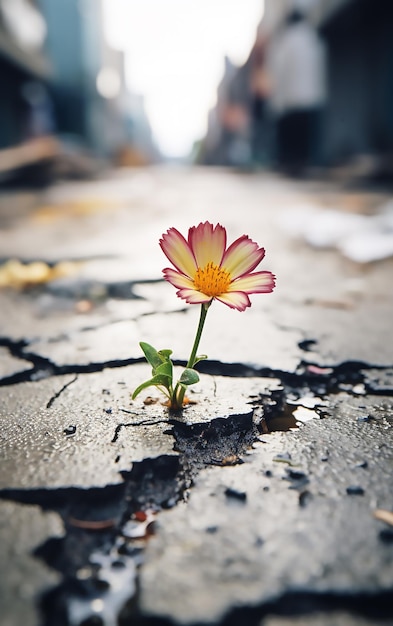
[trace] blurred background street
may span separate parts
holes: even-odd
[[[263,0],[201,2],[117,0],[1,0],[0,5],[0,77],[2,81],[0,139],[0,184],[47,184],[61,178],[91,176],[105,166],[140,166],[165,160],[258,169],[276,169],[292,176],[347,177],[369,183],[391,182],[393,134],[393,80],[392,7],[388,0]]]

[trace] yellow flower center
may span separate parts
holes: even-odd
[[[195,288],[206,295],[213,297],[220,295],[227,292],[229,285],[231,281],[230,274],[219,266],[214,264],[213,262],[209,262],[204,268],[198,268],[194,280]]]

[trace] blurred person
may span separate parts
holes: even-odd
[[[269,126],[268,99],[270,92],[270,80],[266,60],[266,46],[267,42],[266,38],[262,33],[258,33],[256,42],[251,52],[250,61],[251,65],[250,70],[251,112],[251,144],[252,160],[255,165],[266,165],[269,159]]]
[[[324,45],[319,35],[300,10],[293,10],[288,14],[284,23],[279,30],[272,44],[270,52],[270,69],[272,78],[271,107],[276,120],[276,146],[278,166],[290,175],[299,176],[304,174],[308,166],[317,164],[319,160],[321,115],[326,101],[326,57]]]

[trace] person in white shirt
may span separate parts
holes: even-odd
[[[316,31],[300,11],[294,10],[287,17],[285,22],[275,37],[270,49],[269,63],[271,79],[270,105],[276,121],[277,163],[288,173],[296,175],[303,173],[304,169],[315,161],[320,116],[326,101],[326,56],[323,42]]]

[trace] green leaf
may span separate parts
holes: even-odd
[[[199,376],[197,371],[193,369],[189,368],[186,368],[182,373],[180,378],[178,382],[184,386],[186,386],[191,385],[197,383],[199,380]]]
[[[156,368],[154,370],[154,374],[157,375],[161,375],[166,376],[172,383],[173,373],[173,367],[172,362],[169,360],[162,363]]]
[[[164,360],[169,360],[169,358],[173,351],[169,349],[163,349],[158,351],[158,354],[163,357]]]
[[[151,380],[146,381],[140,385],[136,388],[132,395],[132,399],[136,398],[142,390],[150,386],[162,386],[167,389],[169,388],[168,381],[168,377],[164,375],[157,375],[150,379]]]
[[[203,360],[209,359],[207,355],[200,355],[195,358],[195,360],[194,365],[199,362]]]
[[[152,367],[154,369],[158,367],[162,363],[164,359],[159,354],[157,350],[149,344],[145,342],[140,342],[140,346],[148,362]]]

